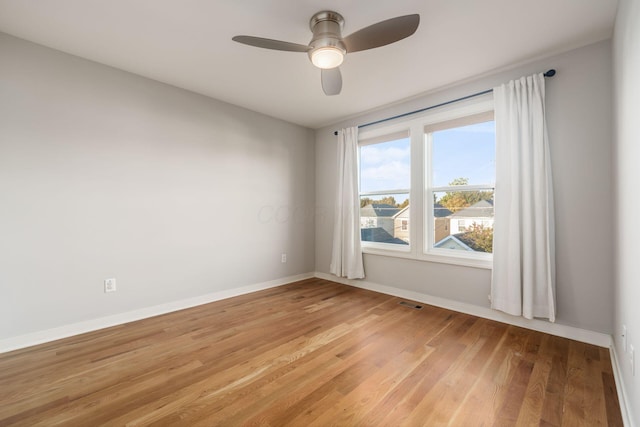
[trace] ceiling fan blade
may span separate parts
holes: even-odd
[[[306,52],[310,49],[309,46],[288,42],[258,37],[239,35],[232,38],[233,41],[244,44],[256,47],[276,50],[296,52]]]
[[[403,39],[411,35],[417,30],[420,20],[419,14],[413,14],[393,18],[368,26],[351,34],[343,39],[347,52],[355,52],[374,48],[386,45]]]
[[[329,96],[336,95],[340,93],[342,85],[342,78],[341,73],[339,67],[329,69],[322,69],[321,72],[322,87],[325,94]]]

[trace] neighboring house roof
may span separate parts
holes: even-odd
[[[365,206],[360,209],[360,217],[393,217],[400,209],[388,204],[370,204]]]
[[[434,203],[434,217],[437,218],[446,217],[452,215],[452,213],[450,210],[438,203]]]
[[[437,202],[434,206],[434,217],[438,218],[450,216],[452,212]],[[394,215],[394,218],[409,218],[410,204],[404,208]]]
[[[482,247],[478,246],[476,242],[472,239],[470,237],[469,233],[459,233],[454,235],[458,240],[462,242],[472,250],[476,251],[477,252],[485,252],[485,251]]]
[[[408,243],[401,239],[394,237],[381,227],[376,227],[374,228],[365,228],[361,229],[361,240],[364,241],[376,242],[385,243],[391,243],[407,245]]]
[[[407,206],[403,208],[398,212],[394,215],[394,219],[399,218],[408,218],[409,216],[409,205],[407,205]]]
[[[462,241],[455,235],[450,235],[433,245],[435,248],[454,249],[460,250],[473,251],[474,250]]]
[[[450,215],[453,219],[455,217],[464,218],[494,218],[494,209],[492,201],[482,200],[466,208],[456,212]]]

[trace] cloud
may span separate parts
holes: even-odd
[[[410,149],[408,143],[406,147],[390,146],[385,147],[379,145],[365,146],[361,148],[361,164],[367,166],[383,164],[390,161],[405,161],[408,166],[410,159]]]
[[[390,161],[383,164],[361,168],[361,176],[362,192],[373,191],[397,189],[408,189],[410,186],[410,169],[408,163],[397,161]]]
[[[362,192],[401,189],[408,189],[410,186],[410,143],[408,139],[360,147],[360,172]]]

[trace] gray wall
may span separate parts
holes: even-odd
[[[0,339],[211,293],[310,272],[314,270],[314,138],[313,131],[163,84],[0,34],[0,279]],[[103,294],[103,279],[115,276],[119,291]],[[282,265],[280,254],[288,252],[288,262]]]
[[[319,214],[316,224],[316,270],[327,274],[330,264],[333,221],[336,151],[333,130],[364,123],[432,105],[490,88],[512,79],[553,68],[559,73],[547,82],[547,117],[550,134],[556,207],[557,249],[557,323],[608,334],[612,332],[613,310],[613,243],[612,182],[611,48],[609,40],[467,82],[378,111],[368,113],[316,131],[316,195]],[[366,280],[379,284],[418,292],[489,308],[487,296],[490,291],[490,270],[365,254]]]
[[[636,185],[640,182],[640,95],[640,2],[633,0],[621,0],[619,4],[613,46],[614,70],[615,146],[616,222],[617,226],[615,255],[616,263],[616,278],[614,334],[615,348],[622,374],[622,381],[627,397],[630,414],[636,425],[640,425],[640,311],[638,307],[640,300],[640,287],[638,279],[640,275],[640,227],[636,226],[640,209],[640,193]],[[627,342],[635,347],[635,376],[632,375],[629,357],[625,350],[621,334],[622,324],[628,327]]]

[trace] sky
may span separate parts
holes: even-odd
[[[363,146],[360,150],[361,192],[387,190],[410,189],[410,143],[409,138],[404,138],[399,140],[383,143]]]
[[[457,128],[435,132],[433,136],[432,154],[433,158],[433,185],[437,187],[447,185],[456,178],[462,177],[469,178],[469,184],[495,184],[495,125],[493,121]]]
[[[433,133],[433,142],[432,149],[434,186],[446,186],[455,178],[464,177],[469,179],[469,184],[495,184],[495,137],[494,122],[487,122]],[[360,147],[361,192],[406,189],[410,189],[410,141],[408,137],[399,140]],[[401,203],[406,197],[402,195],[396,195],[396,200]]]

